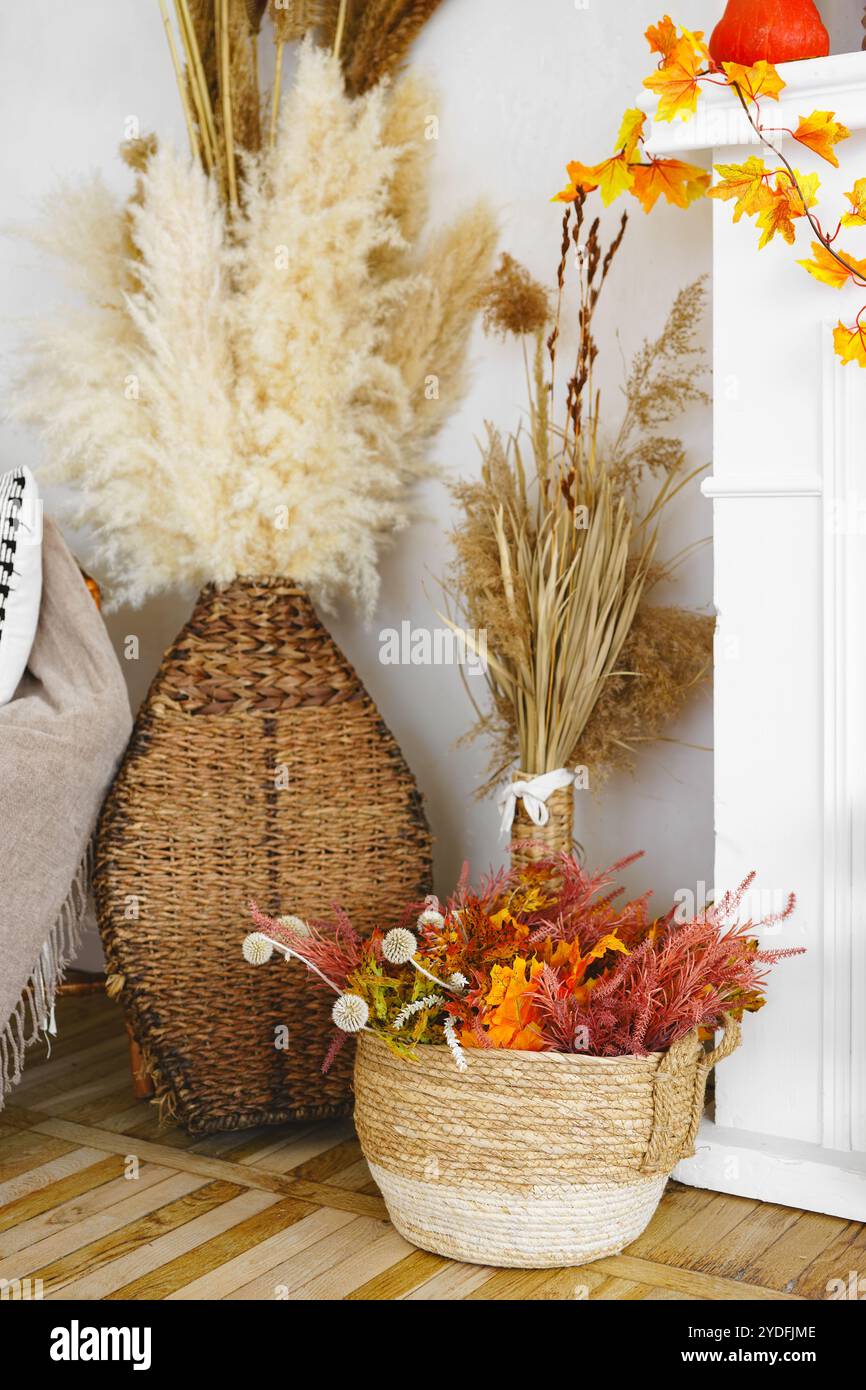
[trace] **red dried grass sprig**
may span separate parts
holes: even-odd
[[[546,912],[538,915],[538,921],[530,939],[534,944],[548,938],[570,942],[578,939],[584,951],[592,950],[603,936],[615,932],[627,946],[640,941],[652,923],[648,904],[652,895],[649,890],[638,898],[616,906],[625,889],[615,884],[615,875],[641,858],[644,852],[637,852],[618,861],[604,870],[589,873],[572,853],[564,852],[542,862],[547,876],[553,881],[562,884],[554,906]]]
[[[754,933],[787,919],[795,909],[795,897],[791,893],[784,908],[755,921],[727,925],[754,879],[753,873],[734,891],[690,921],[681,925],[669,920],[660,933],[617,962],[609,972],[595,983],[579,1011],[578,1025],[585,1028],[590,1053],[608,1056],[664,1050],[694,1028],[713,1030],[721,1025],[724,1013],[756,1010],[763,1005],[762,987],[768,973],[762,967],[803,952],[803,948],[761,949]]]
[[[350,1035],[342,1030],[335,1030],[323,1061],[321,1070],[323,1075],[327,1074],[345,1043],[347,1042]]]
[[[278,919],[269,916],[261,911],[255,902],[250,901],[251,918],[260,932],[287,948],[316,968],[339,989],[344,989],[348,979],[361,965],[368,953],[381,954],[381,938],[378,933],[368,940],[363,940],[354,929],[348,916],[343,909],[333,904],[334,922],[309,922],[305,932],[293,930]]]

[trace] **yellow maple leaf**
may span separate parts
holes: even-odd
[[[483,1019],[488,1038],[494,1046],[515,1048],[521,1050],[541,1050],[544,1045],[532,1001],[537,977],[544,967],[542,962],[537,960],[531,962],[517,956],[509,966],[494,966],[491,972],[491,988],[485,1000],[487,1007]]]
[[[725,201],[736,198],[733,219],[737,223],[744,213],[750,216],[760,211],[764,203],[766,194],[765,181],[768,171],[763,159],[753,156],[743,163],[723,164],[714,166],[722,181],[708,191],[709,197]]]
[[[762,232],[758,249],[763,249],[777,233],[782,235],[788,244],[793,244],[795,240],[794,220],[805,215],[807,208],[813,206],[816,200],[815,194],[818,184],[817,175],[804,176],[797,174],[800,191],[786,172],[778,175],[775,187],[765,190],[765,197],[757,219],[757,226]]]
[[[779,75],[774,65],[763,59],[750,66],[732,62],[726,62],[722,64],[725,73],[731,84],[737,84],[746,100],[754,101],[766,98],[778,100],[780,93],[787,85]]]
[[[622,154],[617,154],[595,166],[587,166],[575,161],[568,164],[567,169],[571,189],[582,189],[589,192],[599,189],[603,203],[607,206],[621,194],[631,188],[634,177],[632,167]],[[565,189],[556,197],[566,202],[572,200],[564,196],[570,189]],[[571,198],[576,195],[572,191]]]
[[[652,52],[659,53],[665,61],[675,48],[678,41],[677,27],[670,16],[666,15],[655,25],[651,25],[644,33]]]
[[[866,178],[855,180],[854,189],[845,194],[852,206],[852,211],[844,214],[841,219],[844,226],[859,226],[866,225]]]
[[[840,166],[833,146],[850,136],[850,130],[835,119],[835,113],[826,111],[814,111],[807,117],[801,117],[798,127],[794,132],[794,138],[836,167]]]
[[[815,279],[834,288],[841,289],[850,282],[853,277],[866,278],[866,261],[859,261],[844,252],[838,252],[846,264],[841,264],[822,242],[812,241],[813,260],[798,261]]]
[[[684,209],[708,191],[711,177],[709,172],[699,167],[673,159],[653,159],[648,165],[634,165],[634,182],[631,191],[640,202],[646,213],[650,212],[660,196],[664,196],[667,202]]]
[[[846,326],[841,320],[834,331],[834,345],[838,356],[845,365],[851,362],[857,362],[862,368],[866,368],[866,329],[858,322],[852,327]]]
[[[629,954],[628,948],[614,933],[610,933],[601,938],[590,952],[588,959],[598,959],[609,951],[619,952],[625,954]]]
[[[788,194],[793,208],[798,205],[800,210],[795,214],[799,216],[805,215],[806,210],[814,207],[817,202],[817,193],[820,186],[820,180],[818,174],[803,175],[796,167],[793,171],[799,189],[798,193],[787,171],[777,170],[780,179],[784,179],[788,185]]]
[[[710,57],[709,49],[705,43],[703,31],[691,31],[678,28],[669,15],[665,15],[656,25],[652,25],[644,32],[651,51],[660,54],[664,63],[669,59],[679,41],[684,40],[690,44],[700,57],[708,61]]]
[[[617,153],[622,153],[628,161],[632,158],[643,135],[645,124],[647,117],[645,112],[636,108],[631,108],[625,112],[620,128],[615,149]]]
[[[643,85],[659,97],[656,119],[671,122],[678,114],[686,119],[697,110],[698,82],[701,66],[701,59],[688,39],[679,39],[660,69],[645,80]]]
[[[629,954],[628,948],[613,931],[602,937],[586,955],[582,955],[578,937],[570,942],[559,940],[554,947],[549,938],[540,953],[540,958],[558,972],[561,982],[565,984],[572,993],[577,993],[584,985],[584,977],[591,964],[611,951]],[[495,999],[497,1004],[502,1001]]]
[[[704,41],[704,31],[690,31],[682,28],[681,33],[683,38],[692,45],[694,49],[701,59],[709,62],[711,57],[708,46]]]

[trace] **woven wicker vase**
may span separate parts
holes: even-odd
[[[551,855],[563,852],[571,852],[574,844],[574,789],[572,785],[553,792],[546,803],[549,817],[545,825],[539,826],[534,823],[525,811],[522,801],[517,802],[511,834],[512,840],[510,851],[512,868],[521,869]],[[534,773],[514,772],[512,781],[531,781]]]
[[[416,1245],[446,1257],[486,1265],[536,1268],[578,1265],[622,1250],[644,1230],[654,1213],[669,1174],[680,1159],[693,1153],[709,1068],[739,1045],[739,1025],[730,1018],[716,1052],[707,1054],[693,1033],[666,1052],[643,1057],[596,1058],[570,1054],[517,1052],[501,1049],[467,1051],[467,1071],[459,1073],[446,1047],[419,1046],[414,1063],[394,1056],[374,1034],[362,1034],[355,1064],[356,1125],[366,1159],[397,1230]]]
[[[332,1031],[329,997],[299,964],[257,971],[244,963],[239,949],[249,926],[249,898],[270,914],[329,915],[333,903],[343,905],[361,931],[390,920],[399,904],[430,890],[431,842],[419,795],[399,748],[355,673],[316,616],[304,591],[288,581],[252,579],[202,591],[190,621],[167,652],[139,715],[128,751],[104,809],[98,836],[95,888],[110,985],[118,994],[163,1106],[192,1132],[202,1133],[347,1112],[351,1105],[352,1047],[323,1078],[320,1065]]]

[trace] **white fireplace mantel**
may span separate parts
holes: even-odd
[[[866,369],[838,364],[831,332],[839,318],[854,318],[866,293],[821,286],[796,263],[809,255],[808,227],[792,248],[778,238],[759,253],[754,224],[746,217],[734,225],[729,204],[714,203],[714,471],[702,490],[713,501],[716,640],[714,668],[716,887],[721,892],[756,868],[759,907],[777,903],[789,889],[798,894],[797,916],[768,939],[767,945],[804,945],[809,953],[774,967],[766,1010],[745,1020],[743,1047],[717,1069],[714,1119],[703,1122],[695,1157],[678,1166],[678,1179],[696,1185],[866,1221]],[[761,103],[764,123],[787,128],[814,109],[834,111],[853,135],[837,147],[839,171],[784,136],[784,154],[821,177],[819,215],[834,226],[856,177],[866,177],[866,52],[780,66],[786,86],[780,102]],[[659,155],[708,150],[713,163],[743,161],[757,144],[736,98],[720,87],[702,98],[703,111],[690,121],[655,125],[650,148]],[[840,242],[856,257],[866,258],[866,229],[844,229]]]

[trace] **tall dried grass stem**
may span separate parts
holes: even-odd
[[[229,200],[232,208],[236,210],[238,203],[236,165],[235,159],[232,99],[231,64],[228,0],[216,0],[216,9],[218,32],[220,91]]]
[[[340,56],[345,28],[347,13],[348,0],[340,0],[333,49],[335,56],[339,58]]]
[[[196,111],[206,166],[209,171],[219,171],[218,147],[212,106],[197,39],[190,15],[187,0],[175,0],[175,8],[186,57],[188,80]]]
[[[278,40],[276,44],[275,55],[275,67],[272,96],[269,141],[270,148],[273,149],[276,143],[279,116],[284,44]]]
[[[167,9],[166,0],[159,0],[161,13],[186,124],[191,153],[195,158],[202,159],[202,147],[196,132],[195,120],[190,104],[188,84],[185,79],[176,46],[170,17]]]

